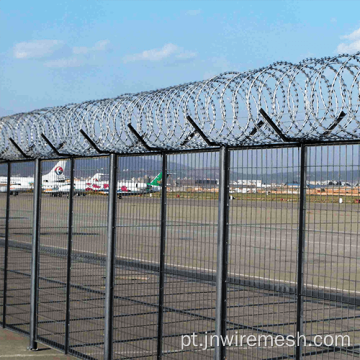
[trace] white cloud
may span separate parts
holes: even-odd
[[[350,42],[346,43],[340,43],[337,48],[337,52],[340,53],[355,53],[359,51],[360,51],[360,27],[359,29],[355,31],[348,35],[341,36],[342,39],[350,40]]]
[[[100,40],[102,41],[98,41],[93,48],[96,51],[104,51],[108,49],[108,44],[109,46],[110,42],[109,40]]]
[[[150,50],[146,50],[141,53],[130,55],[125,56],[123,60],[125,63],[130,62],[139,61],[143,60],[144,61],[159,61],[169,57],[174,56],[179,59],[189,59],[195,57],[197,53],[184,51],[182,48],[170,43],[165,45],[161,48],[152,49]]]
[[[87,54],[89,52],[89,48],[87,47],[73,47],[73,53],[76,54]]]
[[[73,53],[76,54],[87,54],[92,52],[101,51],[106,51],[110,42],[109,40],[100,40],[102,41],[98,41],[93,47],[73,47]]]
[[[64,42],[57,40],[37,40],[35,41],[27,42],[23,42],[19,43],[14,46],[14,54],[15,58],[19,59],[40,58],[46,57],[51,55],[62,47],[64,46]]]
[[[176,54],[176,58],[182,59],[185,60],[193,58],[197,56],[198,55],[194,52],[182,52],[177,55]]]
[[[185,13],[190,16],[194,16],[198,15],[203,11],[199,9],[195,10],[189,10]]]
[[[341,36],[342,39],[347,39],[352,41],[357,40],[359,40],[360,38],[360,28],[357,30],[356,30],[350,34],[348,35]]]
[[[338,45],[337,50],[338,53],[355,53],[359,51],[360,51],[360,39],[349,44],[342,43]]]
[[[91,47],[73,47],[72,50],[74,56],[66,58],[62,58],[45,62],[44,65],[51,68],[64,68],[79,67],[84,65],[89,62],[89,58],[85,55],[96,52],[106,51],[110,43],[110,40],[102,40],[97,42]]]
[[[65,58],[54,60],[49,61],[44,63],[44,64],[46,67],[55,68],[61,68],[78,67],[83,65],[83,61],[80,60],[74,57],[72,58]]]
[[[165,45],[160,49],[156,49],[146,50],[141,53],[126,56],[124,60],[126,62],[130,62],[142,60],[157,61],[161,60],[168,57],[178,51],[178,47],[175,45],[170,43]]]

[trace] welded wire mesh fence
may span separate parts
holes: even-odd
[[[348,346],[338,346],[334,356],[332,347],[320,348],[313,351],[325,358],[333,356],[343,359],[352,358],[359,355],[358,345],[360,340],[359,325],[359,237],[359,194],[360,149],[358,145],[349,145],[330,147],[309,147],[307,170],[309,182],[307,193],[306,220],[306,233],[307,245],[305,249],[304,285],[306,290],[304,301],[304,333],[309,341],[314,341],[317,335],[334,337],[345,334],[349,339],[344,343]],[[332,182],[328,187],[324,187],[323,182]],[[311,351],[305,350],[306,355]]]
[[[279,334],[296,336],[296,312],[297,306],[296,295],[298,240],[299,188],[298,182],[300,153],[298,147],[289,149],[282,149],[234,151],[231,155],[231,170],[234,178],[239,179],[231,190],[234,199],[231,203],[230,218],[230,245],[227,314],[229,322],[228,331],[229,336],[238,334],[253,335],[258,338],[268,336],[275,337]],[[265,346],[264,339],[251,350],[251,358],[258,359],[294,355],[295,347],[287,347]],[[249,349],[245,347],[234,347],[229,353],[228,358],[233,359],[248,356]]]
[[[146,190],[153,179],[162,178],[161,160],[160,156],[151,156],[141,161],[136,161],[131,157],[121,157],[118,161],[117,187],[120,191],[118,195],[116,226],[116,232],[117,244],[116,249],[114,309],[114,358],[138,358],[156,356],[157,350],[158,313],[159,293],[159,277],[161,202],[160,196],[161,188],[161,180],[155,181],[154,193],[132,197],[128,193],[132,191],[141,191]],[[165,175],[163,181],[167,180]]]
[[[218,165],[219,158],[218,153],[202,153],[198,154],[186,154],[169,156],[169,164],[168,168],[172,186],[168,186],[167,229],[165,260],[166,274],[165,278],[163,340],[163,357],[168,359],[195,357],[200,359],[214,357],[213,349],[206,351],[199,351],[196,346],[191,345],[184,348],[181,343],[181,337],[192,333],[203,334],[213,334],[215,329],[216,276],[217,218],[217,206],[219,170]]]
[[[5,267],[6,267],[5,260],[7,256],[5,256],[5,240],[7,229],[7,197],[6,186],[9,167],[7,164],[0,164],[0,174],[4,180],[0,186],[1,191],[0,192],[0,234],[2,245],[0,248],[0,323],[5,324],[3,323],[4,315],[4,291],[6,279],[5,278],[6,274]]]
[[[328,359],[358,357],[360,344],[358,274],[360,183],[360,145],[316,146],[297,145],[277,148],[225,149],[203,152],[171,153],[143,156],[121,156],[115,155],[91,158],[75,158],[60,161],[14,162],[0,165],[0,322],[11,329],[27,333],[37,342],[42,342],[83,359],[206,359],[280,359],[305,357]],[[279,346],[275,339],[298,335],[306,340]],[[40,175],[41,191],[37,197],[35,189],[37,166],[41,167]],[[349,336],[349,341],[332,343],[329,334],[334,339],[339,336]],[[35,310],[30,306],[33,295],[37,297]],[[39,217],[33,215],[38,203]],[[34,270],[37,282],[31,281]],[[327,340],[319,346],[320,337]],[[37,262],[31,261],[35,253]],[[8,183],[8,167],[11,175]]]
[[[38,273],[39,281],[38,300],[37,333],[38,337],[52,345],[64,348],[65,321],[66,315],[66,264],[67,242],[67,225],[68,203],[65,198],[57,199],[53,202],[53,197],[47,196],[47,194],[55,194],[58,185],[55,183],[55,179],[51,179],[43,182],[43,193],[41,199],[40,238],[39,270]],[[41,174],[43,178],[52,168],[56,167],[56,162],[52,161],[43,161]]]
[[[25,333],[29,333],[30,329],[30,297],[31,255],[32,241],[33,219],[33,188],[34,166],[33,162],[25,163],[11,163],[10,168],[10,196],[9,212],[7,262],[7,288],[4,296],[6,300],[6,318],[2,320],[6,322],[6,326]],[[20,175],[26,173],[26,179],[22,184],[18,181]]]
[[[70,349],[95,359],[101,359],[103,355],[104,341],[104,311],[106,246],[106,228],[108,215],[107,210],[107,196],[100,193],[108,191],[108,181],[103,177],[109,174],[109,158],[95,158],[90,160],[76,159],[74,166],[74,178],[78,181],[74,182],[73,213],[72,238],[71,270],[70,305],[69,344]]]

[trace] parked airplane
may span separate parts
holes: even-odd
[[[117,186],[117,190],[118,198],[121,199],[123,195],[124,196],[153,193],[161,191],[161,187],[159,184],[161,183],[162,179],[162,172],[161,172],[149,183],[142,183],[126,182],[120,183],[122,182],[118,182]]]
[[[42,176],[42,189],[46,191],[56,188],[61,184],[65,184],[65,179],[64,170],[66,165],[66,161],[59,161],[48,174]],[[34,186],[34,177],[11,177],[10,182],[10,195],[18,195],[19,192],[23,192],[33,190]],[[0,192],[7,192],[7,177],[0,177]]]
[[[108,182],[101,180],[106,174],[100,173],[96,173],[90,180],[82,181],[83,180],[74,181],[74,191],[75,195],[79,196],[81,195],[85,196],[86,192],[93,191],[99,191],[108,187]],[[70,193],[70,184],[68,183],[66,184],[59,184],[46,192],[55,197],[62,197],[62,195]]]
[[[157,192],[161,191],[161,186],[158,184],[161,183],[162,177],[162,173],[160,173],[149,183],[139,183],[131,181],[119,182],[117,184],[117,194],[120,199],[124,196],[145,194]],[[90,180],[86,181],[74,181],[74,194],[78,196],[85,195],[89,192],[98,192],[104,194],[108,194],[109,190],[109,182],[106,180],[102,180],[102,178],[107,175],[100,173],[96,173]],[[56,187],[49,191],[51,195],[56,197],[61,196],[70,192],[70,184],[65,184]]]

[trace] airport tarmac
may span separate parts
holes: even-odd
[[[257,333],[295,333],[296,297],[293,291],[296,285],[298,229],[298,203],[240,201],[234,200],[230,202],[229,276],[231,280],[228,286],[228,329],[240,329]],[[169,359],[212,358],[212,350],[194,353],[180,352],[180,335],[196,332],[214,331],[216,289],[213,282],[216,275],[218,202],[214,200],[169,199],[167,206],[167,236],[165,260],[168,272],[165,285],[164,348]],[[359,204],[308,204],[306,211],[305,288],[309,290],[305,299],[305,331],[310,339],[314,334],[338,331],[349,333],[357,344],[360,339],[358,318],[360,313],[352,300],[358,296],[358,242]],[[156,350],[158,287],[158,269],[160,248],[160,200],[148,197],[126,197],[117,202],[117,222],[115,327],[115,352],[122,358],[153,357]],[[103,349],[103,307],[105,283],[104,261],[106,252],[107,196],[74,197],[73,250],[70,336],[72,349],[100,359]],[[41,205],[39,323],[39,336],[59,344],[63,343],[65,301],[68,199],[43,196]],[[21,194],[11,198],[9,266],[10,274],[9,324],[27,332],[30,261],[30,248],[32,229],[32,194]],[[228,358],[264,358],[264,350],[259,348],[250,354],[243,349],[231,350]],[[273,349],[273,357],[289,355],[293,349]],[[322,294],[338,294],[336,301],[326,300]],[[0,214],[2,227],[4,225],[4,210]],[[4,195],[0,200],[0,205],[3,210]]]
[[[243,204],[233,200],[230,204],[230,225],[229,272],[284,281],[296,281],[298,234],[298,213],[297,204],[269,203],[250,202]],[[331,204],[309,204],[306,213],[305,240],[305,273],[306,283],[351,292],[356,290],[357,260],[360,255],[359,233],[360,206],[356,204],[343,206]],[[217,220],[217,201],[170,199],[167,205],[167,225],[166,262],[175,266],[214,271],[216,266]],[[146,262],[159,262],[160,216],[160,200],[146,197],[129,197],[118,201],[117,210],[117,256],[126,259],[134,259]],[[107,196],[74,197],[73,251],[87,252],[105,255],[106,251],[105,242],[107,227]],[[41,245],[64,249],[67,245],[67,216],[68,200],[64,198],[54,198],[43,195],[41,207]],[[28,242],[31,237],[32,229],[31,217],[32,207],[31,195],[23,194],[11,199],[10,239],[19,242]]]

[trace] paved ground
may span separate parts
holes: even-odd
[[[31,351],[27,350],[29,342],[28,338],[24,336],[18,334],[11,331],[0,328],[0,358],[5,360],[9,359],[13,360],[26,359],[30,359],[59,360],[74,359],[73,357],[64,355],[59,352],[41,344],[39,344],[39,351]]]
[[[228,289],[228,330],[247,329],[254,334],[271,333],[291,334],[295,332],[296,310],[296,297],[287,290],[296,285],[298,204],[294,203],[249,202],[231,201],[229,272],[233,278],[253,281],[252,287],[232,283]],[[217,201],[172,199],[168,201],[167,224],[166,265],[183,276],[167,275],[165,280],[164,347],[167,359],[190,359],[213,358],[212,352],[178,353],[182,334],[213,332],[214,324],[216,290],[212,279],[216,273]],[[360,250],[359,231],[360,207],[356,205],[309,204],[306,211],[305,285],[307,289],[340,294],[335,302],[315,294],[305,297],[304,328],[310,340],[315,334],[340,333],[349,334],[355,344],[360,342],[360,309],[347,298],[358,296]],[[118,201],[117,218],[117,262],[115,288],[114,350],[116,358],[136,359],[143,357],[153,358],[156,351],[158,288],[158,275],[154,268],[159,264],[160,214],[160,200],[152,198],[130,197]],[[70,345],[72,349],[97,359],[102,359],[103,349],[105,270],[107,207],[107,196],[74,197],[73,253],[71,298]],[[67,223],[68,200],[64,198],[53,198],[44,195],[42,199],[39,311],[39,336],[62,345],[64,340],[65,318]],[[28,193],[11,198],[9,263],[8,324],[24,331],[29,329],[29,298],[30,250],[32,227],[32,196]],[[228,358],[260,359],[292,354],[291,349],[257,350],[251,354],[238,349],[232,351]],[[280,284],[278,290],[269,290],[265,284]],[[0,246],[0,268],[3,250]],[[1,219],[5,213],[0,211]]]

